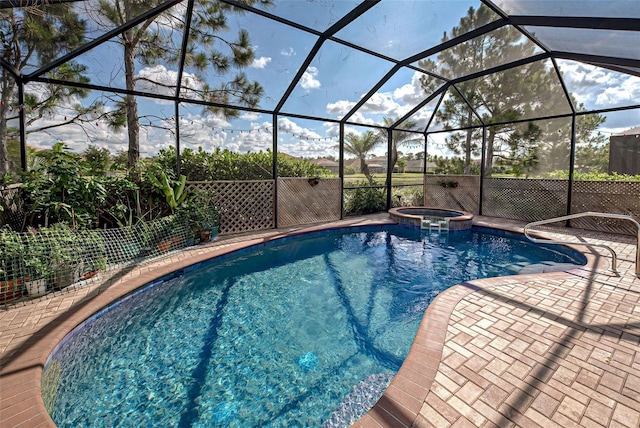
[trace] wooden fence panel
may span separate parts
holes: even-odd
[[[306,178],[278,178],[278,225],[283,227],[306,224],[329,221],[339,220],[341,216],[341,205],[340,201],[341,187],[341,180],[337,178],[321,178],[315,183]]]
[[[534,221],[566,215],[568,180],[500,178],[486,178],[484,182],[483,215],[529,221]]]
[[[186,187],[213,191],[215,195],[215,201],[221,212],[220,234],[226,234],[274,228],[274,180],[257,180],[255,181],[226,181],[204,182],[188,182]]]
[[[568,180],[546,179],[488,178],[484,179],[483,205],[483,215],[526,221],[534,221],[566,215],[567,205],[567,192]],[[590,211],[632,215],[640,219],[640,182],[598,181],[575,181],[573,185],[571,213],[576,213]],[[434,176],[426,175],[424,180],[425,190],[425,206],[429,206],[468,211],[478,214],[479,184],[479,176]],[[627,221],[596,218],[585,218],[571,221],[573,227],[606,232],[636,235],[635,225]],[[458,182],[457,187],[442,187],[441,183]]]
[[[479,208],[479,176],[473,176],[453,175],[445,176],[424,175],[424,205],[430,207],[434,207],[465,211],[478,214]],[[443,187],[443,183],[449,182],[457,183],[456,187]]]
[[[634,215],[636,220],[640,219],[640,182],[587,181],[575,181],[573,188],[571,213],[590,211]],[[633,235],[637,233],[636,227],[630,221],[596,218],[584,218],[571,221],[572,226],[580,228]]]

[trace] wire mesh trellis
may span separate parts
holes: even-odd
[[[4,187],[0,187],[0,225],[10,225],[14,230],[18,230],[22,227],[23,213],[22,200],[20,197],[20,184],[15,184]]]
[[[39,296],[55,291],[63,290],[71,285],[90,280],[101,272],[117,269],[159,256],[172,250],[180,249],[195,244],[195,236],[187,220],[179,216],[169,216],[149,222],[142,222],[133,226],[115,229],[97,230],[75,230],[61,224],[48,228],[21,233],[15,232],[6,227],[0,230],[0,306]]]

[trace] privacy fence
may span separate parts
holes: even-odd
[[[196,244],[198,240],[186,219],[176,215],[117,229],[95,230],[74,230],[60,224],[41,231],[18,233],[6,228],[0,230],[0,307],[51,292],[70,290],[95,279],[99,273],[117,270]],[[221,214],[220,233],[224,234],[271,229],[277,224],[282,227],[341,219],[341,180],[337,178],[280,178],[276,189],[274,180],[234,182],[229,181],[188,183],[189,187],[214,191]],[[566,214],[568,180],[491,178],[484,180],[482,214],[492,216],[528,221],[546,219]],[[640,182],[579,181],[573,184],[571,212],[596,211],[640,215]],[[476,176],[428,176],[424,176],[424,204],[428,206],[455,209],[479,213],[480,179]],[[636,234],[633,226],[625,222],[605,219],[582,219],[571,224],[575,227],[617,233]],[[3,212],[3,223],[21,222],[19,201],[10,197],[19,190],[14,187],[1,192],[0,196],[15,204]],[[412,198],[399,195],[395,203],[410,202]]]
[[[569,180],[545,179],[484,178],[482,215],[526,221],[534,221],[566,215]],[[574,181],[572,189],[571,213],[590,211],[624,214],[640,217],[640,182],[596,181]],[[480,176],[434,176],[428,175],[424,177],[425,195],[424,204],[430,206],[462,210],[479,214]],[[621,220],[586,218],[572,221],[571,226],[591,230],[634,235],[638,232],[632,224]]]
[[[75,230],[63,224],[19,234],[10,228],[0,228],[0,307],[19,303],[48,293],[65,292],[94,281],[100,273],[124,269],[180,249],[197,244],[200,238],[192,229],[189,221],[178,214],[121,228],[89,230]],[[215,204],[221,212],[219,231],[223,234],[270,229],[275,226],[276,205],[274,201],[275,187],[273,180],[241,181],[190,182],[187,187],[213,191],[215,195]],[[280,179],[277,202],[279,225],[288,226],[340,219],[340,179],[310,179]],[[18,229],[22,222],[22,213],[15,195],[19,188],[13,187],[0,192],[0,197],[4,198],[3,224],[15,224]]]

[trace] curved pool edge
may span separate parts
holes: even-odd
[[[144,286],[172,273],[223,255],[257,245],[310,232],[337,229],[348,227],[375,226],[395,223],[386,219],[379,219],[362,222],[353,220],[280,230],[271,230],[264,234],[256,233],[247,236],[233,237],[186,250],[172,256],[133,268],[129,271],[113,274],[96,285],[77,290],[73,293],[58,295],[17,309],[54,305],[59,313],[39,329],[29,334],[23,345],[9,356],[2,354],[0,370],[0,425],[15,426],[22,424],[26,426],[55,426],[45,409],[41,393],[41,385],[43,369],[48,358],[67,335],[93,315],[111,304]],[[443,302],[449,302],[452,310],[463,297],[455,298],[459,286],[454,286],[437,297],[438,305],[430,305],[422,319],[416,338],[407,358],[381,399],[357,424],[367,424],[367,420],[388,420],[387,410],[392,403],[413,396],[412,390],[416,388],[415,380],[421,376],[417,371],[416,361],[424,360],[425,351],[437,371],[435,356],[432,351],[439,346],[441,354],[443,344],[428,335],[423,337],[423,331],[446,331],[448,316],[439,306]],[[568,274],[561,272],[526,275],[531,277]],[[405,404],[397,408],[400,416],[405,414]],[[433,368],[426,367],[427,373]]]
[[[26,328],[10,334],[24,337],[15,350],[3,345],[0,354],[0,426],[57,427],[45,409],[41,391],[43,369],[51,354],[67,335],[95,314],[117,301],[145,286],[179,271],[214,258],[274,241],[312,232],[345,228],[389,225],[394,223],[384,216],[374,215],[327,223],[277,229],[272,229],[222,237],[209,243],[190,248],[144,264],[105,274],[93,284],[65,293],[60,293],[11,308],[0,315],[11,313],[15,319],[20,318]],[[44,311],[47,307],[56,314],[37,315],[37,319],[29,319],[33,312]]]
[[[405,360],[381,398],[367,413],[351,426],[355,428],[412,427],[417,422],[420,412],[435,379],[441,362],[450,318],[457,305],[470,294],[513,282],[515,277],[520,282],[546,279],[552,281],[572,277],[572,272],[605,269],[610,267],[609,261],[580,246],[562,245],[583,255],[587,259],[587,264],[568,271],[547,272],[515,275],[472,280],[449,288],[437,296],[428,307],[424,314],[413,342]],[[475,216],[473,222],[474,226],[516,234],[523,236],[523,227],[508,222],[498,225]],[[529,234],[537,238],[550,239],[550,235],[540,232],[534,232]]]

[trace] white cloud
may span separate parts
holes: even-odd
[[[270,61],[271,63],[272,58],[268,57],[261,57],[253,60],[251,67],[260,69],[264,69],[267,65]]]
[[[388,114],[393,112],[401,106],[394,101],[392,96],[390,94],[380,93],[376,93],[361,107],[360,112],[371,113]]]
[[[164,95],[174,95],[177,82],[177,72],[172,70],[168,70],[162,65],[157,65],[152,67],[145,67],[138,72],[137,78],[139,79],[136,84],[136,89],[141,91]]]
[[[169,70],[162,65],[157,65],[152,67],[146,67],[139,70],[137,77],[136,89],[146,92],[163,95],[171,96],[175,95],[176,84],[178,77],[178,72],[174,70]],[[186,97],[193,96],[193,91],[199,91],[202,87],[202,81],[193,74],[187,73],[183,73],[181,95]]]
[[[349,119],[349,121],[357,123],[375,125],[379,125],[383,123],[382,118],[381,120],[377,121],[370,117],[366,117],[360,112],[355,112]]]
[[[583,103],[588,108],[608,108],[635,104],[640,96],[640,78],[611,71],[586,64],[568,61],[559,61],[560,68],[564,79],[570,92],[579,103]]]
[[[341,100],[334,103],[329,103],[326,108],[328,113],[337,114],[345,114],[349,112],[353,107],[357,103],[345,100]]]
[[[320,81],[315,78],[318,74],[318,68],[309,66],[301,78],[300,83],[301,87],[305,89],[312,89],[319,88],[321,85]]]
[[[412,77],[411,83],[402,86],[390,92],[378,92],[372,95],[360,109],[349,120],[361,123],[372,124],[377,122],[370,118],[367,118],[362,115],[368,113],[374,115],[393,117],[401,117],[408,112],[416,105],[426,97],[420,85],[420,78],[423,74],[416,71]],[[345,100],[340,100],[333,103],[327,104],[327,112],[333,114],[340,114],[345,115],[355,106],[356,102]],[[379,119],[378,123],[383,123]]]
[[[312,140],[308,141],[298,141],[294,144],[280,144],[279,149],[280,151],[292,156],[298,157],[315,158],[324,157],[330,155],[336,156],[338,152],[335,146],[337,142],[327,140],[317,141]]]
[[[420,78],[425,74],[415,71],[410,84],[406,84],[394,90],[393,95],[394,98],[403,102],[409,104],[415,105],[424,99],[426,96],[422,88],[420,82]]]
[[[279,53],[283,56],[290,57],[297,55],[296,54],[295,50],[291,47],[287,48],[289,49],[284,49]]]
[[[240,119],[250,121],[259,119],[262,115],[260,113],[254,112],[245,112],[239,116]]]
[[[314,131],[302,127],[288,118],[284,117],[278,119],[278,131],[287,133],[292,134],[294,138],[307,139],[322,139],[323,137]]]
[[[338,123],[325,123],[324,125],[327,129],[326,134],[330,137],[335,139],[336,145],[339,138],[339,130],[340,128]],[[345,130],[344,128],[345,135],[349,133],[354,133],[359,135],[366,131],[364,128],[357,128],[350,125],[345,125]],[[377,124],[373,120],[369,119],[365,119],[360,116],[355,120],[359,123],[365,123],[373,125]],[[376,129],[372,128],[371,130],[375,131]],[[357,112],[354,117],[358,115]]]

